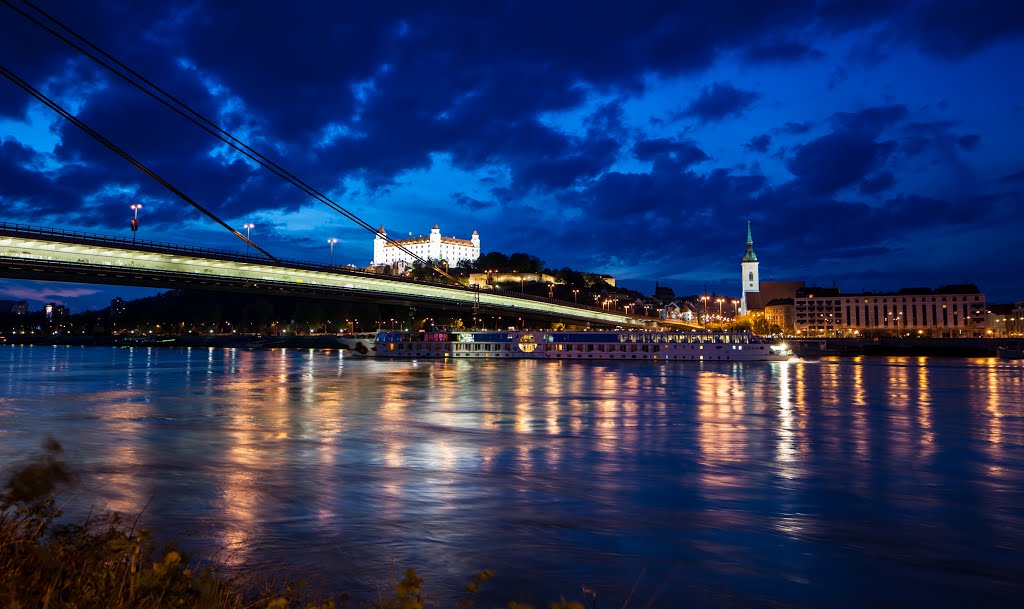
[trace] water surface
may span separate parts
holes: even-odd
[[[542,606],[561,595],[577,599],[582,585],[598,591],[600,607],[620,607],[632,593],[632,606],[683,607],[965,607],[1013,606],[1022,598],[1024,575],[1024,365],[992,359],[860,358],[791,363],[468,361],[385,361],[342,359],[337,351],[0,346],[0,464],[22,457],[51,435],[62,443],[81,478],[78,501],[134,515],[145,508],[143,523],[199,552],[220,551],[229,565],[293,569],[323,589],[365,594],[406,566],[416,566],[437,600],[450,599],[474,571],[490,567],[499,573],[482,600],[496,606],[514,598]]]

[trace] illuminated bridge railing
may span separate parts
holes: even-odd
[[[419,285],[443,286],[449,289],[478,294],[480,289],[442,281],[434,281],[384,275],[343,266],[335,266],[290,259],[271,260],[258,255],[244,254],[233,251],[154,241],[137,240],[81,231],[34,226],[23,224],[0,222],[0,235],[19,236],[29,238],[40,238],[84,245],[92,245],[144,252],[157,252],[244,263],[249,263],[286,268],[323,272]],[[601,307],[523,293],[519,291],[502,289],[489,289],[484,292],[510,298],[541,303],[550,303],[583,311],[612,312]],[[630,317],[659,321],[655,318],[632,313]]]

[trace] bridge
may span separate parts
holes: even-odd
[[[482,290],[464,286],[386,276],[349,268],[289,260],[272,260],[232,252],[165,243],[139,241],[81,232],[0,222],[0,276],[7,278],[178,289],[193,289],[296,296],[353,301],[365,301],[408,306],[420,304],[442,310],[450,310],[599,326],[698,328],[695,325],[624,313],[502,290]]]

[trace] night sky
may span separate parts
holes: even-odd
[[[551,267],[610,273],[626,286],[651,294],[656,280],[684,294],[712,290],[737,297],[747,221],[751,221],[763,280],[799,280],[855,292],[975,282],[994,303],[1024,298],[1019,270],[1024,242],[1024,2],[1017,0],[907,2],[895,0],[572,3],[563,2],[465,3],[335,2],[172,2],[41,2],[38,6],[373,225],[385,225],[391,237],[426,234],[436,222],[444,235],[466,238],[478,229],[484,251],[529,252]],[[333,261],[366,266],[372,258],[372,235],[234,152],[0,3],[0,62],[235,227],[251,222],[253,240],[277,256],[327,262],[327,238],[338,238]],[[129,236],[130,203],[142,203],[140,239],[244,250],[244,244],[7,81],[0,78],[0,220]],[[113,295],[134,296],[132,289],[0,280],[0,298],[65,302],[75,311],[105,306]]]

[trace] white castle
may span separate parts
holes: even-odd
[[[473,262],[480,257],[480,241],[478,233],[474,230],[470,240],[448,237],[442,237],[438,225],[434,224],[429,236],[398,240],[387,241],[383,225],[378,230],[374,239],[374,265],[389,265],[399,262],[412,263],[415,259],[413,254],[427,260],[445,260],[451,268],[465,261]]]

